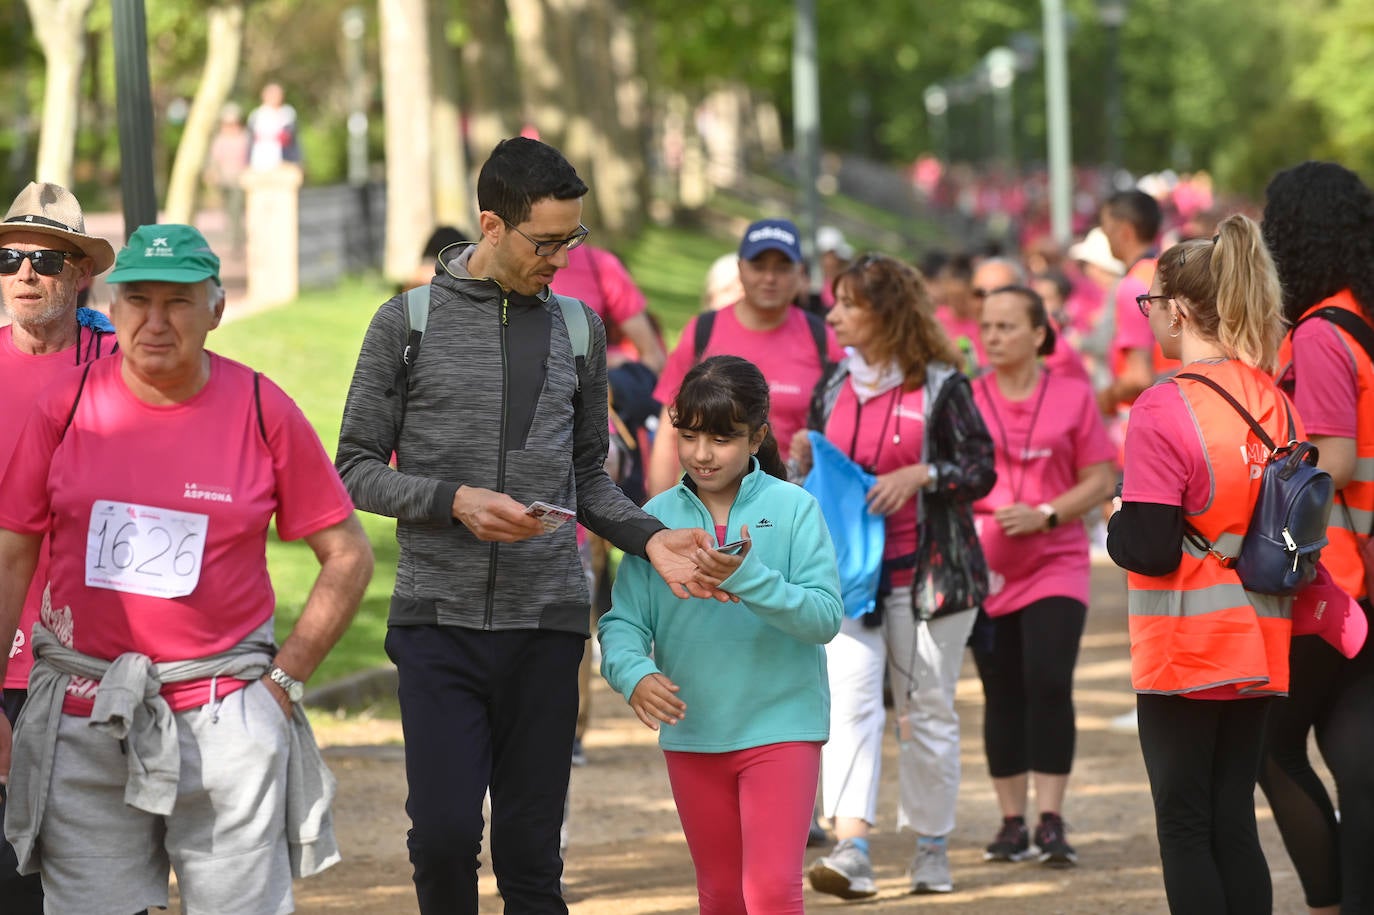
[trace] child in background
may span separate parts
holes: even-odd
[[[695,868],[701,913],[802,913],[802,866],[818,780],[821,744],[829,737],[829,701],[824,646],[838,631],[843,612],[834,550],[815,499],[785,479],[786,473],[768,425],[769,388],[758,367],[736,356],[712,356],[694,367],[685,378],[671,412],[685,475],[678,485],[651,500],[644,508],[671,527],[704,527],[724,545],[736,530],[745,543],[737,553],[699,551],[698,564],[741,603],[696,600],[682,607],[645,561],[626,555],[614,586],[612,610],[599,622],[603,677],[627,699],[642,723],[659,732],[671,785]]]

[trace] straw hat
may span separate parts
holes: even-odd
[[[110,243],[103,238],[86,234],[82,210],[74,195],[67,189],[56,184],[30,182],[15,199],[0,226],[0,242],[8,234],[23,232],[51,235],[69,241],[95,262],[94,274],[103,273],[114,263],[115,253]]]

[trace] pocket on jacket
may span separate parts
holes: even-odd
[[[505,491],[514,499],[526,505],[538,499],[571,509],[576,508],[572,504],[574,491],[571,454],[547,450],[527,449],[507,452],[505,474]]]

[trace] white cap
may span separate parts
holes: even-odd
[[[852,247],[847,241],[841,230],[832,226],[824,225],[817,228],[816,242],[818,253],[832,252],[844,261],[851,258],[854,252]]]
[[[1070,259],[1094,265],[1117,276],[1125,275],[1125,268],[1122,262],[1112,255],[1110,243],[1102,229],[1095,226],[1083,240],[1069,247],[1067,252]]]

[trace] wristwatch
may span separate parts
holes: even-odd
[[[1059,522],[1058,514],[1054,507],[1048,503],[1042,503],[1036,507],[1045,517],[1047,529],[1052,530],[1056,528]]]
[[[283,689],[292,703],[298,703],[302,701],[304,694],[304,686],[303,682],[293,677],[274,664],[268,672],[269,679]]]

